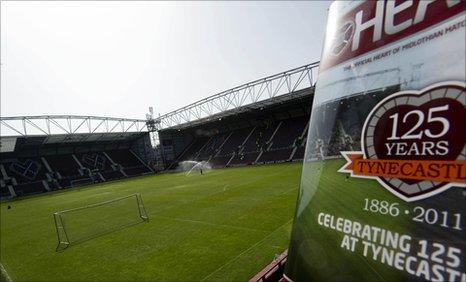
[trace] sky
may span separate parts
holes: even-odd
[[[222,91],[260,78],[317,61],[320,57],[329,2],[323,1],[295,2],[147,2],[68,1],[56,2],[1,1],[1,116],[72,114],[134,118],[144,118],[149,106],[155,107],[153,112],[163,114]]]

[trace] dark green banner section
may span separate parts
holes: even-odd
[[[320,70],[313,104],[299,194],[285,274],[285,278],[291,281],[466,281],[466,233],[465,229],[466,205],[466,132],[463,119],[466,114],[465,57],[466,2],[428,1],[371,1],[359,2],[337,1],[330,7],[321,66],[328,66]]]
[[[381,187],[376,181],[350,178],[336,171],[346,162],[337,159],[306,163],[302,173],[314,176],[304,183],[306,189],[302,189],[300,196],[298,214],[295,219],[288,259],[286,275],[295,281],[404,281],[408,280],[459,281],[464,278],[464,233],[465,195],[463,189],[452,189],[443,193],[441,197],[428,199],[413,203],[408,203],[398,200],[390,193]]]

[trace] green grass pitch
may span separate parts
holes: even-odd
[[[145,280],[203,280],[207,281],[224,280],[247,280],[259,271],[277,255],[288,247],[291,226],[294,213],[302,164],[282,164],[213,170],[203,175],[195,174],[188,176],[182,173],[147,176],[45,194],[8,202],[1,203],[0,260],[8,275],[13,281],[96,280],[116,281]],[[140,192],[150,221],[125,228],[71,247],[62,252],[55,252],[57,240],[52,212],[83,206],[128,195]],[[5,280],[5,275],[0,275]]]

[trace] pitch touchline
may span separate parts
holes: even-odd
[[[180,218],[176,218],[158,215],[153,215],[156,217],[157,217],[174,220],[181,221],[189,222],[193,223],[206,224],[204,225],[218,226],[236,229],[241,230],[251,231],[258,232],[268,232],[265,230],[255,229],[251,228],[235,226],[222,224],[211,223],[203,221],[186,219]]]
[[[273,234],[279,230],[283,227],[290,223],[293,219],[292,217],[291,219],[273,231],[266,236],[265,237],[254,244],[227,262],[202,279],[201,281],[205,281],[206,279],[210,277],[214,274],[228,265],[232,262],[236,260],[242,255],[250,250],[260,244],[267,239]]]

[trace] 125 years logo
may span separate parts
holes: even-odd
[[[341,152],[348,162],[338,172],[351,173],[352,177],[377,179],[381,185],[400,198],[406,201],[414,201],[433,196],[453,186],[466,187],[466,89],[464,83],[454,82],[447,82],[433,85],[420,91],[403,91],[390,95],[376,105],[366,119],[361,136],[361,152]]]

